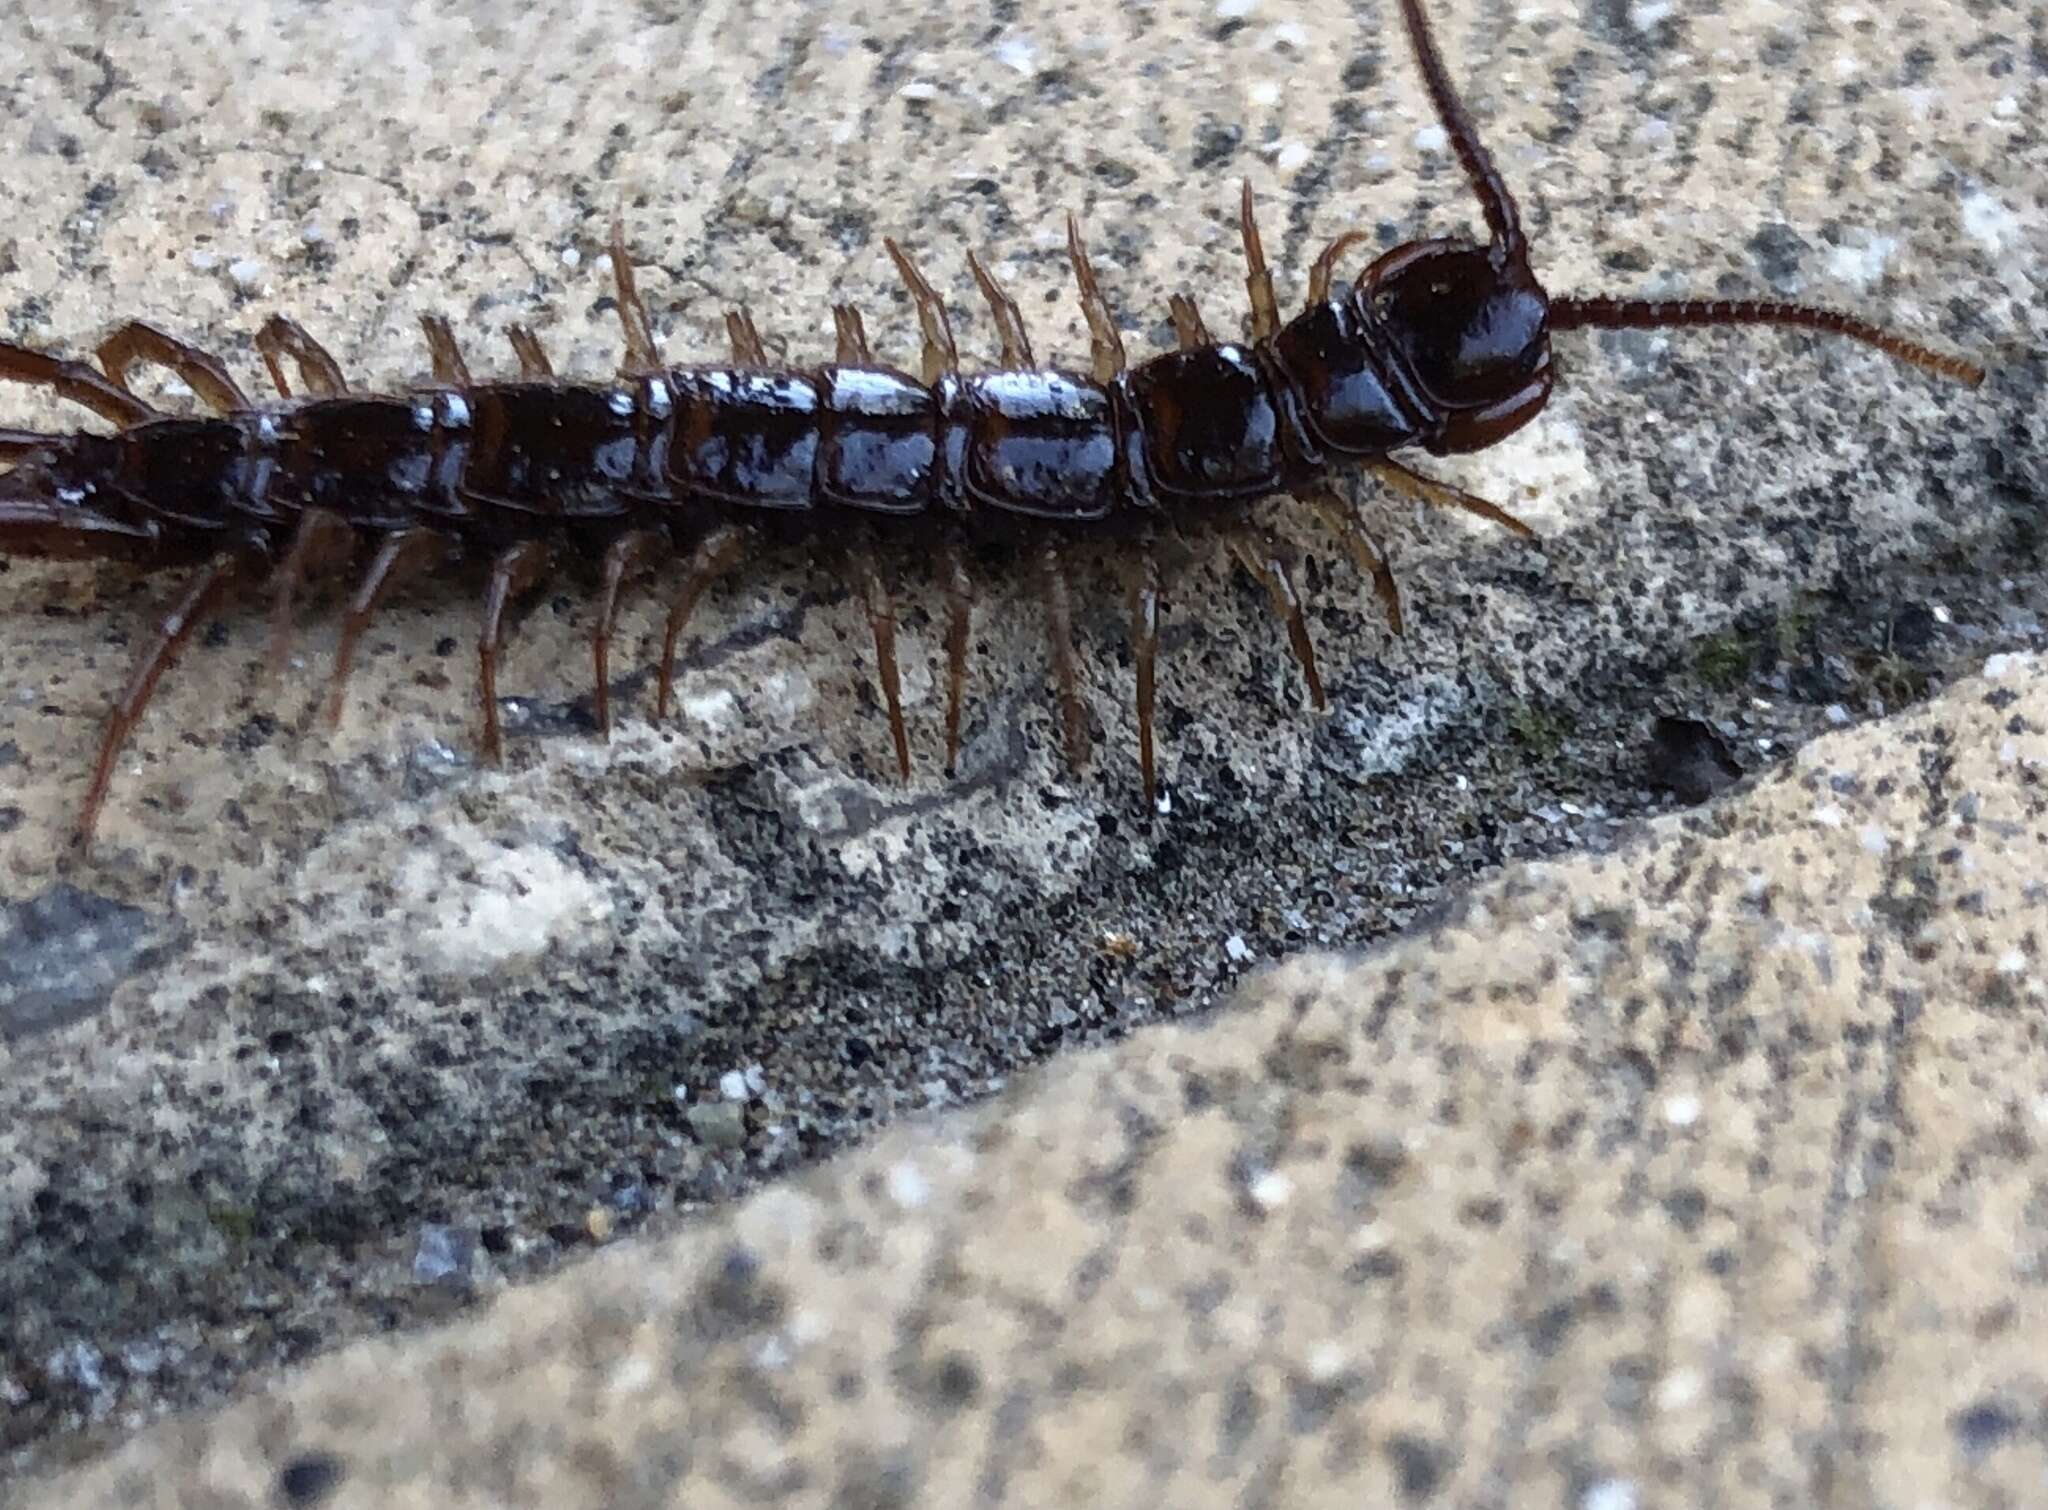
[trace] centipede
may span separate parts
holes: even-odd
[[[1534,532],[1507,509],[1411,468],[1399,453],[1448,456],[1491,447],[1536,418],[1554,388],[1553,332],[1777,325],[1848,339],[1927,373],[1976,387],[1985,369],[1834,308],[1769,300],[1549,296],[1534,273],[1518,207],[1453,85],[1419,0],[1397,0],[1417,69],[1485,223],[1486,237],[1441,236],[1393,245],[1343,287],[1339,264],[1369,240],[1357,229],[1338,234],[1311,264],[1302,311],[1283,321],[1245,181],[1240,204],[1249,339],[1216,339],[1188,294],[1169,301],[1176,347],[1131,364],[1074,215],[1066,217],[1067,251],[1090,341],[1087,371],[1039,364],[1016,302],[972,250],[966,259],[1001,344],[997,369],[963,372],[945,303],[902,245],[884,238],[922,332],[918,374],[876,359],[857,308],[834,306],[835,360],[806,370],[775,363],[745,310],[728,312],[729,364],[663,362],[618,221],[609,255],[625,354],[613,379],[585,383],[558,376],[530,327],[511,326],[517,380],[477,381],[444,317],[423,317],[432,380],[392,395],[354,392],[334,357],[298,323],[273,314],[254,338],[278,399],[252,402],[218,357],[138,320],[112,330],[89,363],[0,342],[0,379],[48,390],[113,427],[57,433],[0,428],[0,555],[102,561],[186,574],[108,715],[74,835],[89,846],[121,752],[165,673],[200,628],[248,590],[269,594],[272,666],[282,661],[306,585],[354,567],[324,706],[338,720],[353,654],[368,624],[399,587],[451,561],[481,564],[485,584],[477,653],[484,757],[504,758],[497,685],[510,608],[566,558],[595,570],[590,640],[597,736],[612,734],[610,654],[628,584],[662,572],[673,582],[663,626],[655,718],[674,702],[677,647],[705,591],[771,540],[830,553],[866,612],[899,775],[910,778],[888,553],[931,563],[945,602],[945,765],[957,762],[978,562],[989,548],[1036,579],[1066,760],[1077,770],[1089,760],[1068,563],[1089,542],[1113,542],[1128,591],[1140,786],[1149,805],[1160,790],[1154,726],[1163,595],[1162,542],[1211,529],[1271,600],[1316,710],[1328,702],[1288,556],[1252,519],[1254,504],[1285,498],[1321,517],[1371,582],[1396,635],[1404,612],[1386,551],[1339,477],[1361,471],[1420,504],[1466,511],[1524,537]],[[204,412],[164,413],[133,392],[130,375],[151,366],[182,380]]]

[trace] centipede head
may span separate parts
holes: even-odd
[[[1405,359],[1408,375],[1437,412],[1437,431],[1425,444],[1438,454],[1487,448],[1534,417],[1546,402],[1554,380],[1549,345],[1551,331],[1578,328],[1656,328],[1751,325],[1784,325],[1846,336],[1929,372],[1975,386],[1985,377],[1979,364],[1941,353],[1836,310],[1771,301],[1642,301],[1601,297],[1549,297],[1532,272],[1517,207],[1451,83],[1418,0],[1398,0],[1417,62],[1446,135],[1484,212],[1490,235],[1487,244],[1437,238],[1396,247],[1368,268],[1354,290],[1355,318],[1376,323],[1384,339]]]
[[[1499,243],[1485,247],[1449,240],[1429,240],[1397,247],[1374,262],[1355,286],[1353,300],[1357,317],[1374,325],[1404,361],[1410,378],[1437,413],[1439,429],[1428,448],[1439,454],[1487,448],[1534,417],[1546,403],[1553,384],[1547,297],[1530,269],[1524,249],[1503,257]]]

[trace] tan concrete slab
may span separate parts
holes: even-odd
[[[1350,964],[1327,956],[1278,968],[1206,1028],[1150,1029],[1121,1047],[1057,1065],[986,1107],[907,1127],[675,1239],[606,1254],[437,1334],[356,1346],[215,1416],[154,1429],[84,1472],[24,1488],[21,1504],[271,1505],[283,1482],[330,1483],[320,1505],[1179,1504],[1929,1505],[2029,1503],[2048,1468],[2039,1422],[2048,1307],[2039,1294],[2048,989],[2048,663],[2004,656],[1933,705],[1879,726],[1818,741],[1751,791],[1698,815],[1664,819],[1619,853],[1512,869],[1432,929]]]

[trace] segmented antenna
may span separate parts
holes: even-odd
[[[1845,336],[1930,373],[1950,378],[1974,388],[1983,382],[1986,370],[1976,363],[1939,352],[1850,315],[1825,308],[1774,301],[1746,300],[1716,300],[1654,301],[1593,297],[1550,299],[1549,323],[1552,330],[1580,327],[1622,329],[1757,325],[1796,327]]]
[[[1478,137],[1476,128],[1455,92],[1418,0],[1399,0],[1419,67],[1440,121],[1483,208],[1499,260],[1521,258],[1526,248],[1515,201]]]

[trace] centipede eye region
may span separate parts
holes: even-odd
[[[1485,248],[1433,247],[1367,277],[1374,312],[1417,380],[1437,403],[1451,409],[1487,408],[1512,397],[1548,364],[1548,303],[1526,262],[1517,257],[1497,267]]]

